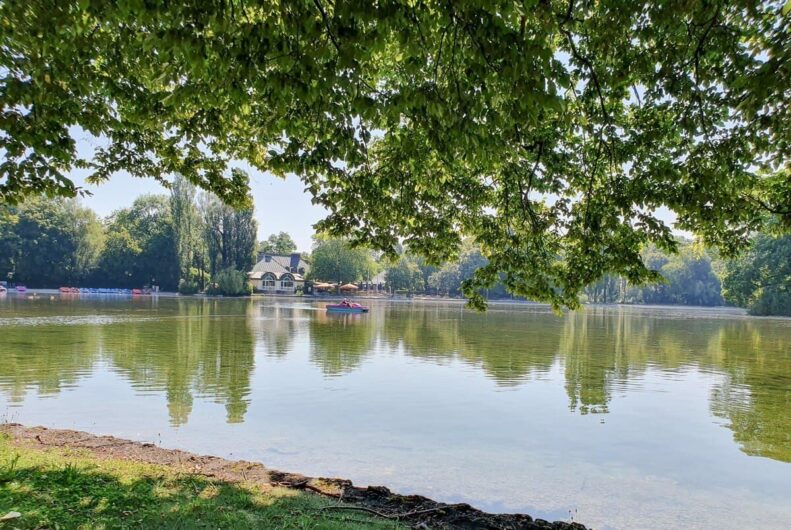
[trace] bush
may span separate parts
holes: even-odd
[[[195,295],[198,291],[198,286],[197,282],[191,280],[181,279],[178,286],[178,290],[179,294],[186,295]]]
[[[214,284],[206,292],[210,294],[221,294],[225,296],[239,296],[252,294],[253,290],[247,279],[247,275],[243,272],[228,268],[217,274]]]

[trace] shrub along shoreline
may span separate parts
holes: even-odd
[[[83,432],[6,424],[0,426],[0,519],[6,512],[18,512],[20,516],[5,523],[9,528],[141,528],[160,528],[174,526],[181,528],[314,528],[329,529],[364,528],[385,529],[408,528],[524,529],[585,530],[579,523],[549,522],[519,514],[487,514],[464,504],[443,504],[417,495],[405,496],[392,493],[385,487],[357,487],[347,480],[314,478],[269,469],[261,464],[205,456],[107,436],[98,436]]]

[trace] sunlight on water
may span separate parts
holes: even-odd
[[[539,305],[494,306],[484,315],[465,310],[461,304],[374,303],[367,315],[328,315],[320,302],[154,298],[29,299],[10,295],[0,301],[0,419],[106,433],[230,457],[261,460],[270,466],[315,475],[335,475],[498,511],[523,511],[550,519],[573,519],[597,528],[788,528],[791,506],[791,320],[747,318],[738,310],[652,307],[596,307],[559,317]]]

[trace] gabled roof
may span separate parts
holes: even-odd
[[[301,268],[307,273],[310,268],[309,264],[297,254],[287,255],[262,254],[259,260],[254,266],[251,273],[263,272],[271,272],[275,273],[286,272],[291,272],[292,267],[297,269],[296,274]]]
[[[259,260],[248,274],[248,278],[255,280],[261,279],[265,274],[269,273],[273,274],[276,280],[280,280],[283,275],[288,274],[292,275],[295,281],[304,281],[303,274],[298,273],[301,269],[306,274],[309,270],[310,266],[299,254],[295,253],[290,255],[285,255],[263,254],[259,255]],[[293,273],[294,268],[297,268]]]

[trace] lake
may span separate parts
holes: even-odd
[[[598,529],[677,528],[788,528],[791,520],[791,319],[750,319],[737,310],[653,307],[591,307],[559,317],[542,305],[494,305],[483,315],[453,303],[372,302],[369,315],[329,315],[320,302],[292,300],[89,297],[21,297],[11,294],[0,299],[0,420],[108,434],[237,459],[258,460],[273,468],[320,476],[338,476],[450,502],[464,501],[489,511],[518,511],[549,519],[574,520]]]

